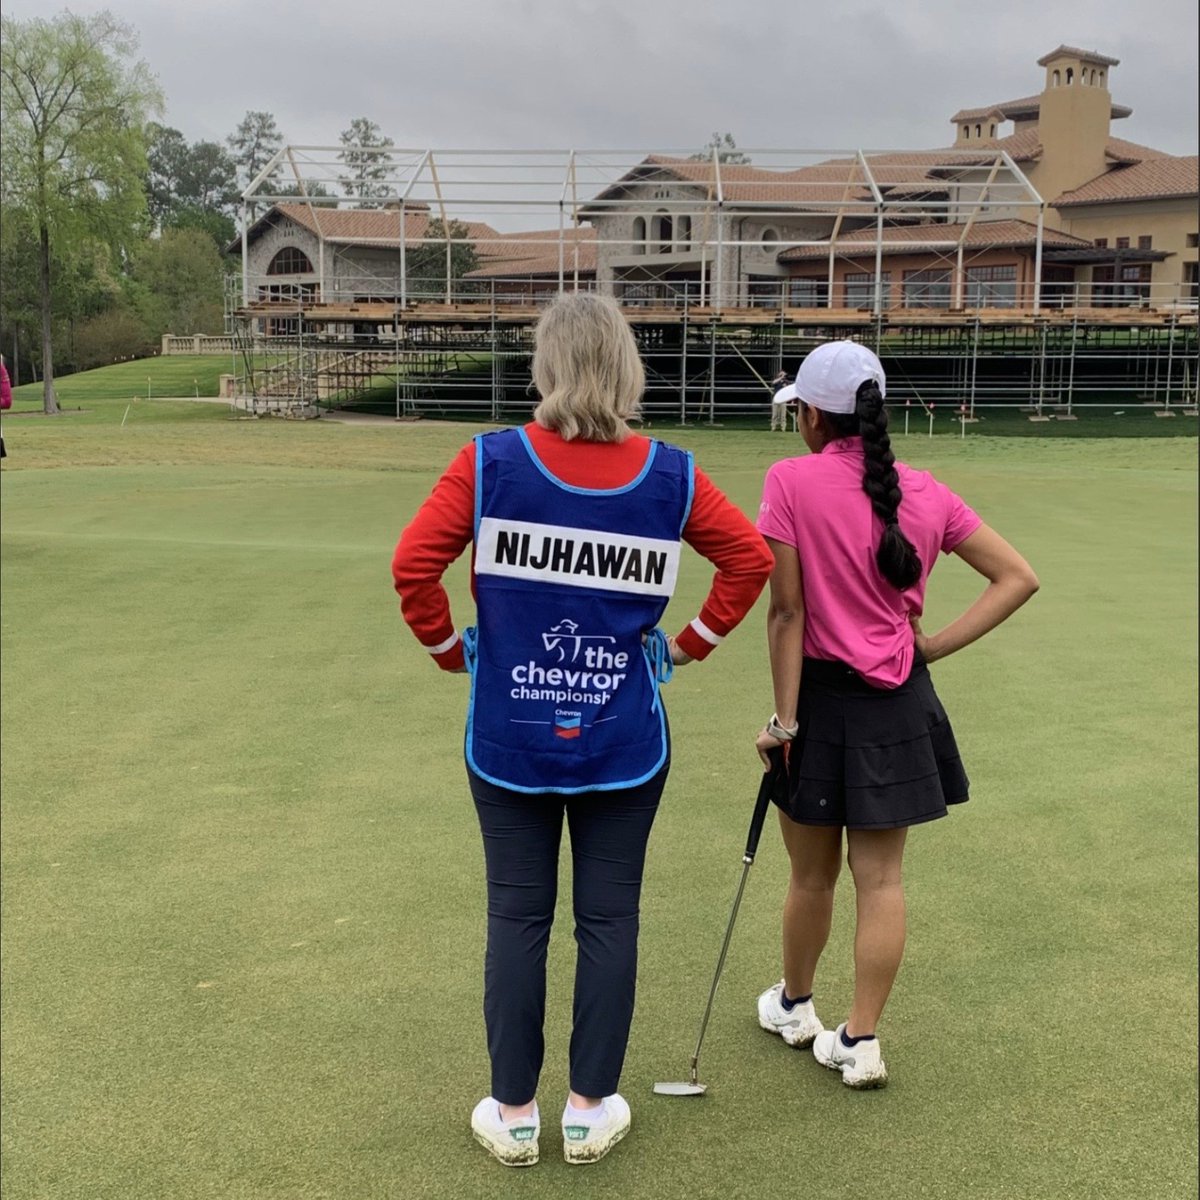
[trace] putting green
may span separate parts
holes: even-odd
[[[971,804],[910,838],[908,953],[881,1031],[893,1081],[885,1092],[855,1095],[811,1059],[756,1028],[754,996],[779,976],[777,919],[787,861],[770,825],[749,883],[702,1059],[703,1100],[653,1097],[655,1080],[683,1078],[736,881],[757,778],[750,738],[770,709],[761,606],[709,662],[679,671],[668,689],[675,762],[646,867],[638,1009],[622,1089],[634,1108],[632,1136],[586,1176],[563,1165],[554,1134],[564,1092],[573,950],[566,885],[551,948],[542,1164],[510,1176],[472,1143],[467,1116],[488,1085],[480,999],[484,898],[481,850],[460,762],[465,679],[436,672],[399,621],[387,566],[396,535],[470,428],[233,422],[220,407],[138,406],[121,429],[124,400],[73,416],[6,420],[3,483],[3,1189],[11,1197],[269,1200],[604,1195],[662,1200],[787,1195],[995,1200],[1196,1195],[1195,441],[899,438],[901,455],[935,470],[1031,558],[1044,589],[1004,630],[935,669],[974,783]],[[752,513],[765,466],[795,443],[765,432],[657,431],[686,445],[739,504]],[[827,1022],[841,1019],[851,991],[852,892],[845,884],[816,997]],[[955,614],[979,584],[953,559],[934,574],[927,627]],[[691,556],[666,624],[672,632],[695,613],[711,572]],[[448,579],[460,624],[469,617],[464,563]]]

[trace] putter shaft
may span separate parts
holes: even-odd
[[[738,913],[750,870],[755,858],[767,811],[770,803],[772,786],[783,778],[786,768],[782,754],[774,752],[771,768],[762,776],[742,858],[743,869],[730,914],[690,1065],[690,1085],[702,1093],[705,1087],[699,1083],[698,1070],[700,1054]]]
[[[691,1083],[698,1084],[698,1065],[700,1053],[723,969],[740,905],[753,859],[752,854],[743,857],[743,870],[733,904],[701,1024],[697,1041],[691,1062]]]

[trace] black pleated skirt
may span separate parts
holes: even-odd
[[[896,689],[874,688],[845,663],[804,658],[798,709],[799,731],[789,750],[787,797],[775,801],[792,820],[802,824],[843,826],[852,829],[887,829],[917,824],[945,816],[949,805],[967,801],[969,786],[950,723],[936,693],[926,664],[918,655],[908,679]]]

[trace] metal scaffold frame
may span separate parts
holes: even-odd
[[[633,327],[648,370],[647,414],[716,423],[721,414],[762,411],[774,377],[823,337],[854,336],[887,354],[906,402],[962,406],[965,420],[992,404],[1029,405],[1035,418],[1074,410],[1116,390],[1103,368],[1122,362],[1120,384],[1168,411],[1195,406],[1196,304],[1181,292],[1104,296],[1097,285],[1043,285],[1045,257],[1066,239],[1046,225],[1046,204],[1007,152],[981,149],[905,153],[859,150],[748,150],[749,163],[729,163],[721,155],[647,154],[639,151],[367,149],[348,168],[343,147],[296,145],[282,148],[242,195],[240,298],[230,314],[243,368],[238,387],[246,408],[306,413],[391,392],[395,417],[470,411],[497,421],[528,404],[528,362],[539,308],[560,292],[595,288],[616,295]],[[272,227],[277,204],[307,231],[310,272],[287,279],[252,261],[251,242]],[[1018,258],[1010,283],[984,283],[1000,249]],[[996,373],[997,363],[1016,354],[1031,367],[1021,387]],[[884,260],[921,263],[896,290]],[[459,270],[463,247],[473,267]]]

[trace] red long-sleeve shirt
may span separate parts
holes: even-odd
[[[476,447],[472,441],[457,455],[402,534],[393,557],[392,572],[404,619],[440,667],[450,671],[464,666],[462,644],[454,626],[442,576],[473,539]],[[682,650],[693,658],[702,659],[741,621],[757,599],[773,567],[773,557],[753,525],[700,470],[696,468],[693,503],[682,539],[717,567],[707,599],[698,614],[675,639]],[[555,477],[572,486],[599,489],[620,488],[633,480],[645,464],[651,440],[634,435],[619,443],[567,442],[554,432],[531,422],[524,428],[540,460]]]

